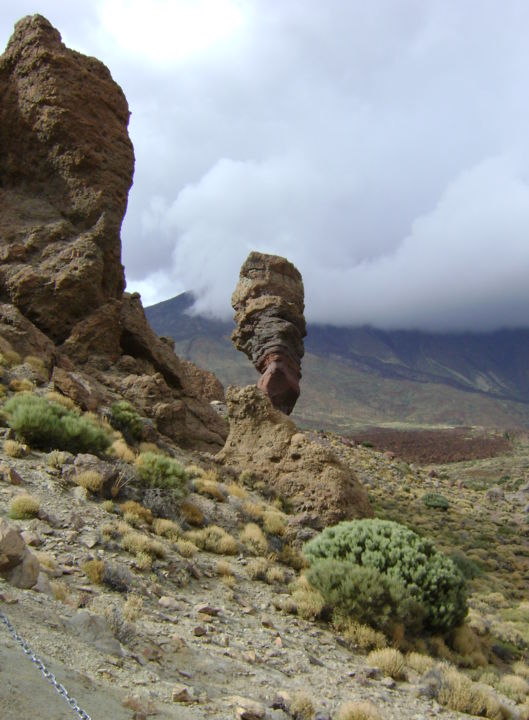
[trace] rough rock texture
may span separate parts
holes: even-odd
[[[125,97],[103,63],[65,48],[58,33],[43,16],[36,15],[20,20],[0,62],[0,351],[14,349],[23,356],[36,355],[43,359],[55,387],[88,410],[113,401],[126,390],[127,398],[154,421],[158,430],[181,443],[214,450],[222,446],[226,435],[226,423],[210,408],[208,400],[223,398],[223,388],[215,376],[177,358],[169,344],[157,337],[147,323],[139,296],[126,294],[121,255],[120,229],[133,176],[134,156],[127,130],[129,112]]]
[[[301,359],[304,353],[303,338],[306,334],[304,311],[304,289],[300,273],[289,261],[282,257],[255,252],[251,252],[241,268],[239,280],[232,297],[232,305],[235,310],[235,319],[237,326],[231,337],[236,347],[247,355],[261,375],[257,386],[266,393],[275,407],[287,414],[291,413],[299,395],[299,381],[301,377]]]
[[[2,518],[0,518],[0,576],[4,578],[17,587],[22,588],[31,588],[36,584],[40,569],[40,565],[37,559],[28,549],[20,533],[16,528],[12,527]]]
[[[239,467],[260,477],[282,497],[287,498],[296,513],[306,513],[312,527],[319,529],[345,519],[374,516],[365,490],[351,471],[337,457],[330,449],[309,440],[299,431],[294,422],[272,406],[268,397],[253,385],[242,389],[231,386],[226,393],[230,431],[224,449],[215,457],[219,462]]]

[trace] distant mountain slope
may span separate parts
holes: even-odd
[[[369,327],[347,328],[309,324],[303,368],[302,392],[294,416],[297,421],[309,425],[345,429],[371,424],[434,425],[456,425],[467,424],[498,427],[529,426],[529,329],[499,331],[483,334],[438,334],[409,331],[383,331]],[[236,351],[230,340],[233,324],[186,313],[193,301],[192,295],[184,293],[176,297],[145,309],[147,317],[156,333],[174,338],[176,353],[216,373],[225,385],[255,382],[256,372],[244,355]]]

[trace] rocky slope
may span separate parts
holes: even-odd
[[[58,31],[42,16],[37,15],[20,20],[0,62],[0,350],[38,357],[43,361],[47,379],[51,378],[59,390],[87,409],[124,396],[152,419],[156,429],[178,441],[214,450],[222,447],[226,434],[225,422],[210,408],[208,400],[222,398],[222,387],[214,376],[178,359],[170,346],[158,339],[146,321],[139,297],[122,292],[125,284],[121,256],[120,229],[133,176],[134,156],[127,130],[129,111],[124,95],[103,63],[65,48]]]

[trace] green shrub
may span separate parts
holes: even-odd
[[[106,431],[86,418],[71,411],[61,405],[32,394],[25,393],[11,397],[5,404],[4,408],[10,425],[31,447],[46,450],[56,449],[69,451],[73,453],[90,452],[98,454],[104,452],[110,444],[110,439]]]
[[[169,488],[173,489],[178,495],[183,496],[187,492],[188,478],[186,471],[180,464],[173,459],[156,453],[146,452],[139,455],[136,461],[136,466],[141,480],[150,487]]]
[[[143,426],[141,417],[136,411],[131,404],[123,400],[112,404],[110,411],[109,421],[113,428],[122,432],[125,438],[130,438],[136,440],[141,440],[142,436],[142,428]]]
[[[449,501],[442,495],[438,493],[426,493],[422,498],[423,504],[430,508],[444,510],[448,509],[449,505]]]
[[[335,526],[327,528],[318,536],[305,545],[304,552],[311,566],[318,561],[332,559],[348,563],[352,569],[357,566],[375,569],[379,573],[402,584],[408,594],[421,606],[424,613],[424,628],[431,631],[444,632],[462,623],[467,611],[465,581],[462,575],[451,559],[437,551],[429,540],[421,537],[406,527],[395,522],[376,519],[343,522]]]
[[[322,559],[314,562],[306,574],[308,580],[322,595],[327,603],[341,612],[354,618],[356,622],[366,624],[378,630],[389,631],[396,623],[401,622],[410,629],[419,629],[424,612],[420,604],[411,596],[400,579],[381,573],[373,567],[354,565],[347,561],[331,559]]]

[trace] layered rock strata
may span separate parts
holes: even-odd
[[[230,431],[224,448],[216,457],[217,461],[251,473],[257,479],[261,479],[278,495],[287,500],[294,513],[303,514],[305,523],[316,529],[337,523],[341,520],[373,516],[373,512],[365,489],[349,468],[344,465],[329,448],[311,441],[298,429],[293,421],[275,408],[265,394],[253,385],[242,388],[230,386],[226,394]]]
[[[303,338],[306,334],[304,314],[304,289],[301,275],[292,263],[282,257],[252,251],[241,268],[239,280],[232,297],[232,305],[234,309],[237,326],[232,335],[235,346],[246,354],[261,375],[256,385],[268,396],[275,407],[288,415],[292,412],[300,392],[299,383],[301,376],[301,360],[304,354]]]
[[[227,432],[225,422],[211,408],[208,400],[223,398],[223,388],[215,377],[176,357],[171,347],[156,336],[146,321],[139,296],[126,294],[121,254],[120,232],[133,175],[134,154],[127,130],[129,111],[125,95],[102,63],[65,47],[57,30],[41,15],[34,15],[19,22],[0,61],[0,351],[14,349],[23,356],[36,355],[42,359],[54,384],[88,410],[124,395],[144,414],[152,418],[157,429],[180,443],[214,451],[222,446]]]

